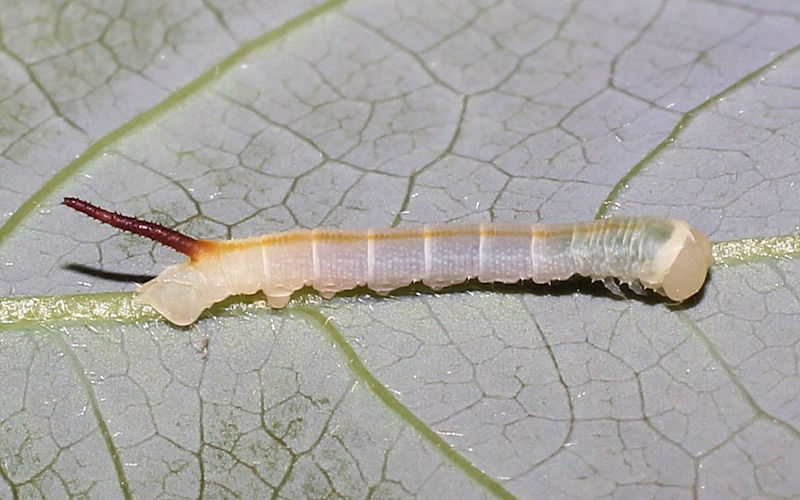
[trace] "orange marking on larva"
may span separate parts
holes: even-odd
[[[571,227],[560,231],[549,230],[489,229],[476,233],[474,229],[466,228],[461,229],[457,228],[444,230],[440,229],[423,232],[421,228],[406,230],[402,228],[392,228],[387,231],[379,233],[368,233],[364,230],[325,230],[314,234],[309,230],[291,231],[238,240],[236,246],[227,248],[244,249],[253,246],[272,245],[313,241],[337,241],[346,242],[368,240],[376,241],[401,240],[416,237],[434,237],[492,236],[511,237],[527,236],[536,237],[543,237],[552,236],[573,231]],[[225,244],[226,242],[214,242],[210,243],[220,243]]]
[[[379,241],[408,239],[414,237],[459,237],[468,236],[531,237],[544,238],[576,232],[582,234],[594,232],[598,230],[592,227],[584,228],[575,228],[568,224],[557,230],[551,228],[538,230],[528,229],[516,229],[494,228],[482,230],[478,233],[471,227],[447,229],[436,229],[425,232],[420,228],[409,229],[395,228],[379,233],[368,233],[364,230],[324,230],[314,234],[309,230],[295,230],[238,240],[235,247],[227,246],[228,249],[245,249],[253,246],[272,245],[313,241],[339,241],[346,242],[366,240]],[[619,229],[624,226],[609,220],[605,229]],[[225,244],[225,241],[220,242],[204,240],[210,243]],[[218,251],[224,251],[221,247]]]
[[[216,240],[198,240],[201,244],[198,250],[195,254],[190,256],[192,261],[196,262],[206,258],[215,257],[219,256],[227,252],[231,249],[231,245],[229,243],[235,240],[224,240],[220,241]]]

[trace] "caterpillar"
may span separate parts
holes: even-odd
[[[262,289],[271,308],[285,308],[293,292],[308,285],[328,300],[337,292],[365,285],[380,295],[418,281],[436,290],[471,279],[487,282],[515,283],[522,280],[544,283],[566,279],[576,274],[603,281],[614,291],[615,279],[642,294],[645,287],[678,303],[700,291],[712,263],[711,244],[706,236],[683,221],[657,217],[633,217],[555,225],[506,223],[450,224],[427,224],[420,227],[349,230],[321,228],[292,230],[248,238],[223,241],[195,239],[159,224],[111,212],[76,198],[64,198],[63,204],[117,228],[150,238],[190,257],[186,261],[169,267],[138,289],[136,300],[151,306],[171,322],[178,325],[191,325],[205,309],[231,295],[254,293]]]

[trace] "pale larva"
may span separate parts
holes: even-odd
[[[381,295],[419,280],[435,290],[476,278],[482,282],[512,283],[529,279],[539,284],[566,279],[576,274],[607,282],[613,277],[637,290],[645,287],[680,303],[701,289],[712,261],[711,244],[706,236],[683,221],[654,217],[611,218],[606,220],[557,225],[496,223],[425,225],[421,227],[356,230],[321,229],[289,231],[230,241],[197,240],[160,225],[110,212],[78,199],[65,197],[63,203],[98,220],[157,241],[189,256],[190,260],[169,267],[138,289],[137,301],[150,305],[175,325],[188,325],[195,321],[203,310],[233,294],[251,294],[263,289],[271,308],[286,307],[292,293],[305,286],[312,286],[326,299],[337,292],[365,285]]]

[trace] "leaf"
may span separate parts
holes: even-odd
[[[163,496],[404,497],[799,496],[800,378],[797,373],[798,343],[798,130],[800,25],[794,3],[621,2],[293,2],[284,4],[206,2],[80,3],[4,3],[0,23],[0,137],[2,292],[0,310],[0,497],[148,497]],[[700,299],[679,309],[646,299],[617,299],[585,280],[549,286],[465,286],[439,293],[415,287],[382,299],[358,290],[325,302],[310,291],[299,294],[287,310],[271,311],[260,297],[235,297],[215,307],[191,328],[174,328],[132,301],[132,287],[178,259],[172,251],[94,223],[57,205],[66,194],[160,222],[199,237],[238,237],[298,227],[359,227],[474,220],[563,221],[621,214],[661,214],[684,218],[713,236],[717,265]]]

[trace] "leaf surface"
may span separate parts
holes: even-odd
[[[800,10],[793,2],[690,1],[559,2],[344,2],[17,2],[0,1],[0,256],[0,381],[0,497],[256,497],[498,497],[800,496],[800,381],[798,361],[798,221],[800,217],[797,108],[800,104]],[[175,328],[132,302],[132,287],[180,259],[170,250],[93,222],[57,204],[63,196],[76,196],[204,238],[240,237],[299,227],[360,227],[467,221],[562,222],[598,216],[656,214],[684,218],[713,237],[717,264],[700,298],[678,309],[650,299],[619,299],[585,280],[548,286],[460,286],[439,294],[417,286],[384,299],[358,290],[327,301],[302,291],[286,310],[270,311],[260,297],[237,297],[215,307],[190,328]]]

